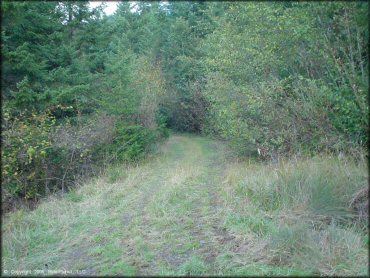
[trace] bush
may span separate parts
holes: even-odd
[[[44,113],[31,112],[26,110],[18,115],[11,114],[9,109],[5,107],[3,117],[2,157],[3,161],[2,176],[2,188],[4,208],[9,207],[17,200],[26,200],[35,201],[46,195],[60,190],[64,192],[74,185],[77,178],[93,173],[109,161],[128,161],[141,158],[155,142],[164,137],[168,136],[168,130],[162,125],[155,129],[148,129],[138,125],[130,125],[124,122],[117,122],[116,118],[103,113],[97,114],[81,121],[77,119],[66,119],[58,124],[51,111]]]
[[[14,196],[19,196],[25,199],[32,199],[45,193],[47,185],[48,160],[50,156],[52,146],[52,142],[50,135],[55,129],[55,119],[49,114],[38,114],[26,110],[22,113],[18,115],[12,115],[9,109],[5,108],[3,115],[2,157],[3,161],[2,176],[3,200],[11,198]],[[44,187],[40,185],[42,181],[46,182]]]
[[[251,155],[257,155],[257,148],[262,146],[267,149],[270,157],[300,153],[313,154],[320,152],[358,152],[366,143],[366,126],[361,114],[358,110],[353,99],[347,99],[336,96],[336,92],[319,80],[306,79],[301,76],[279,80],[272,79],[252,86],[238,86],[231,80],[221,73],[214,73],[209,75],[206,90],[206,96],[211,105],[210,105],[205,132],[218,135],[230,141],[230,145],[236,154],[240,156]]]
[[[203,73],[206,78],[204,95],[209,103],[205,131],[230,140],[235,151],[239,156],[255,154],[258,147],[262,146],[268,150],[269,156],[284,155],[289,156],[296,153],[317,154],[315,153],[359,150],[367,145],[368,111],[368,80],[368,52],[366,42],[368,38],[365,8],[362,4],[349,5],[341,3],[334,3],[328,6],[314,5],[287,7],[283,5],[232,5],[223,18],[222,28],[218,28],[201,43],[202,62],[207,70]],[[316,12],[313,17],[312,8]]]
[[[95,151],[95,157],[109,157],[109,161],[128,161],[136,159],[142,158],[149,149],[153,143],[157,142],[161,137],[165,137],[168,133],[167,129],[163,127],[158,128],[154,129],[147,129],[140,125],[129,125],[123,122],[116,122],[112,143],[108,145],[106,144],[102,144],[98,145]]]

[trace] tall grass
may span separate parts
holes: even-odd
[[[284,161],[278,164],[249,162],[229,164],[224,184],[225,208],[228,212],[225,225],[235,234],[244,237],[243,244],[247,250],[245,254],[239,254],[243,259],[250,262],[247,266],[243,266],[230,268],[231,273],[253,275],[277,274],[276,269],[267,269],[271,267],[287,267],[298,270],[299,274],[324,275],[367,275],[368,257],[367,218],[357,217],[363,212],[359,211],[352,205],[354,196],[367,186],[367,169],[365,160],[357,161],[350,158],[324,157],[315,157],[304,159]],[[366,198],[355,200],[358,202],[367,202]]]

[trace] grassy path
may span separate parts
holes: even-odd
[[[172,136],[163,149],[163,154],[138,167],[123,168],[117,167],[110,170],[107,177],[98,179],[74,192],[62,200],[54,200],[43,204],[35,211],[27,215],[23,212],[19,212],[12,216],[5,225],[5,250],[3,265],[5,269],[81,270],[83,274],[175,274],[202,273],[212,269],[215,257],[221,252],[219,243],[224,241],[227,236],[221,227],[222,223],[217,206],[217,201],[222,172],[222,151],[216,143],[200,137]],[[13,246],[6,245],[11,241]]]
[[[30,271],[21,274],[56,274],[52,272],[65,270],[72,275],[244,275],[361,274],[366,272],[366,251],[365,240],[354,231],[333,228],[327,233],[312,231],[314,242],[322,240],[330,241],[331,232],[334,236],[341,235],[339,242],[327,243],[328,249],[320,249],[322,244],[317,247],[319,253],[311,254],[312,242],[306,242],[310,249],[306,249],[305,242],[295,245],[295,237],[309,238],[302,229],[295,229],[295,221],[302,221],[304,227],[304,216],[281,209],[277,213],[260,207],[265,204],[269,208],[275,189],[271,186],[271,193],[266,185],[274,186],[273,180],[277,172],[269,166],[234,164],[226,161],[222,144],[197,136],[174,135],[163,145],[161,152],[138,166],[113,166],[104,177],[97,178],[61,199],[50,199],[31,212],[18,211],[3,220],[3,274],[20,274],[15,271]],[[313,261],[304,254],[326,257],[329,251],[337,257]],[[351,248],[342,244],[346,240],[351,241]],[[286,232],[285,227],[291,227],[290,234]]]

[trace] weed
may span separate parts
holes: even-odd
[[[205,263],[202,259],[196,256],[194,256],[180,267],[180,273],[183,275],[201,275],[207,272],[208,268]]]
[[[83,200],[83,196],[80,194],[79,194],[75,191],[71,191],[65,196],[66,200],[68,200],[68,201],[77,203]]]

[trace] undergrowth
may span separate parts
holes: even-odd
[[[225,203],[225,208],[228,212],[225,224],[234,234],[245,237],[244,242],[246,249],[244,254],[239,254],[239,259],[248,262],[248,267],[244,266],[240,267],[230,266],[229,272],[235,274],[264,275],[308,274],[313,275],[366,275],[368,266],[367,259],[368,238],[367,233],[367,218],[359,217],[367,211],[358,211],[358,207],[365,209],[369,206],[367,197],[353,200],[367,185],[366,162],[349,158],[325,157],[316,157],[308,159],[287,160],[278,164],[272,163],[261,164],[256,162],[233,163],[228,165],[224,189]],[[274,267],[286,267],[291,270],[295,268],[299,272],[275,272]],[[362,202],[363,206],[354,206],[357,202]]]

